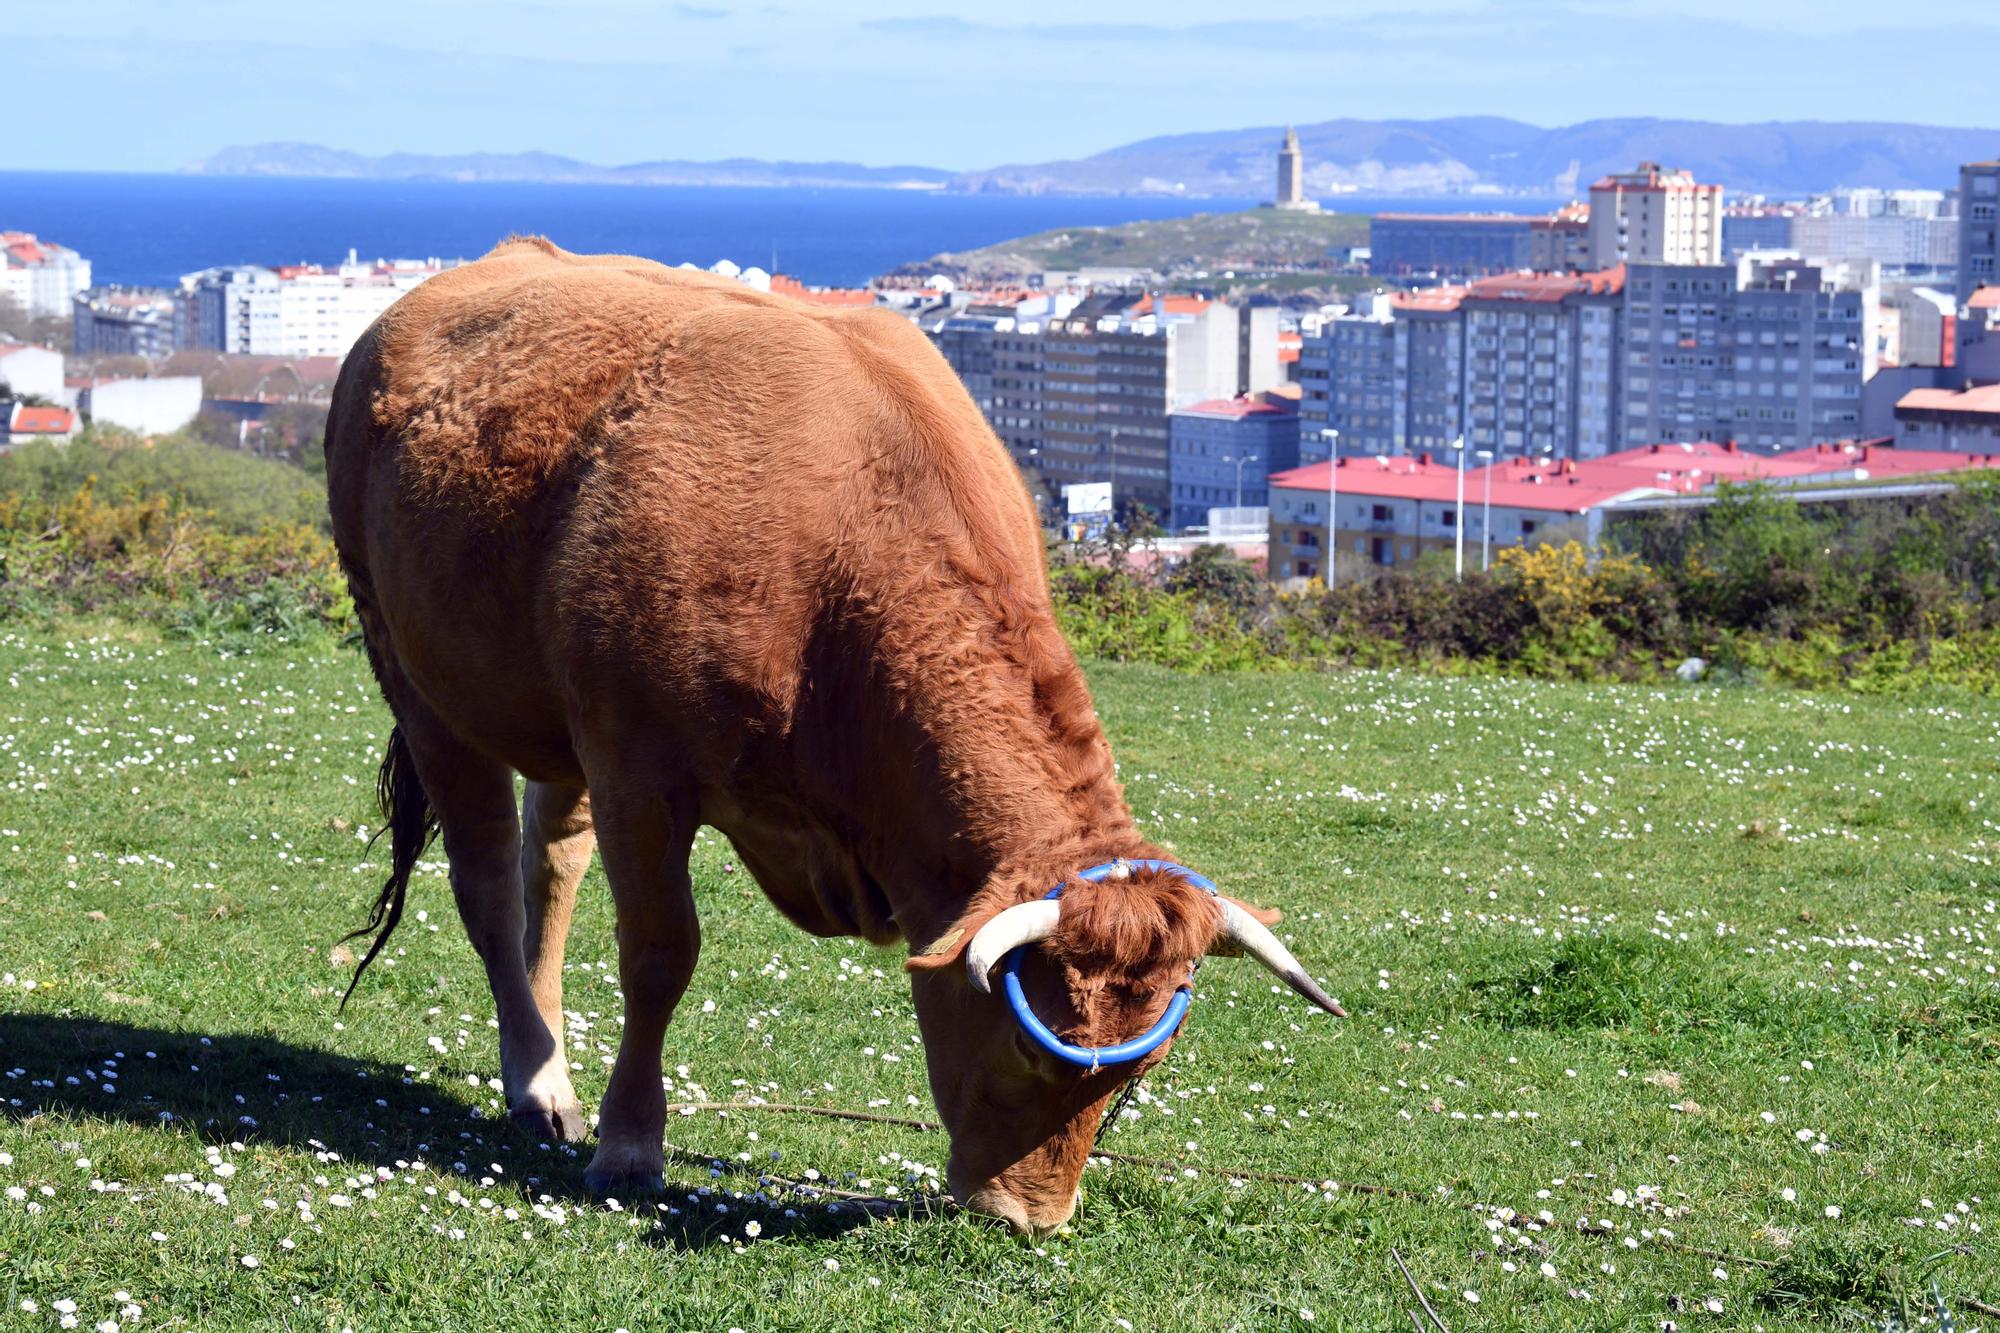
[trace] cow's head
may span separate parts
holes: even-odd
[[[986,895],[909,965],[934,1099],[953,1141],[946,1176],[954,1198],[967,1207],[1000,1217],[1020,1232],[1044,1236],[1062,1225],[1074,1211],[1081,1177],[1104,1105],[1123,1082],[1163,1059],[1171,1039],[1141,1059],[1090,1070],[1058,1059],[1028,1038],[988,975],[1011,949],[1029,944],[1019,975],[1026,999],[1038,1017],[1071,1045],[1099,1048],[1130,1040],[1158,1021],[1198,960],[1211,953],[1252,956],[1328,1013],[1342,1014],[1268,928],[1278,916],[1208,892],[1173,871],[1137,869],[1096,883],[1070,882],[1061,898],[1018,901],[1019,890]]]

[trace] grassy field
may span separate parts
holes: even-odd
[[[760,1183],[759,1172],[919,1200],[933,1189],[944,1140],[916,1130],[750,1111],[673,1117],[667,1199],[596,1206],[580,1195],[584,1157],[523,1141],[501,1115],[489,1001],[438,865],[427,865],[392,957],[337,1011],[352,962],[332,944],[363,917],[387,852],[365,846],[384,719],[360,654],[325,640],[196,645],[111,621],[0,635],[0,1328],[381,1329],[1408,1328],[1416,1303],[1393,1249],[1453,1330],[1917,1327],[1939,1291],[1959,1330],[2000,1327],[1980,1303],[2000,1303],[2000,910],[1994,865],[2000,710],[1968,700],[1878,701],[1751,690],[1598,688],[1358,674],[1251,680],[1104,668],[1093,675],[1135,807],[1150,831],[1243,898],[1286,909],[1291,943],[1354,1013],[1344,1024],[1312,1012],[1246,963],[1211,963],[1184,1039],[1108,1146],[1185,1163],[1341,1181],[1336,1189],[1113,1164],[1090,1169],[1078,1219],[1040,1246],[928,1206],[883,1221]],[[707,948],[667,1043],[674,1099],[796,1101],[922,1118],[930,1108],[900,956],[787,928],[711,834],[696,863]],[[572,1054],[587,1104],[601,1094],[619,1022],[607,893],[593,870],[569,953]]]

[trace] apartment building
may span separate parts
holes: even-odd
[[[1716,185],[1700,185],[1688,171],[1664,169],[1655,163],[1643,162],[1633,171],[1608,175],[1591,186],[1589,214],[1591,268],[1602,270],[1621,263],[1715,264],[1722,262],[1723,187]]]
[[[1528,215],[1491,214],[1436,214],[1382,213],[1370,218],[1369,272],[1387,276],[1467,277],[1529,268],[1535,248],[1535,227],[1544,220]]]
[[[1959,189],[1959,218],[1956,297],[1961,306],[1966,304],[1976,289],[1984,285],[2000,283],[2000,159],[1967,164],[1961,167]]]
[[[184,346],[243,353],[291,357],[344,356],[368,325],[407,291],[452,264],[434,259],[361,262],[351,250],[346,262],[332,268],[311,264],[276,267],[242,265],[208,269],[182,277],[177,325]]]
[[[1800,257],[1751,254],[1734,265],[1635,265],[1628,271],[1624,317],[1622,440],[1626,445],[1665,440],[1733,440],[1763,452],[1802,447],[1817,441],[1851,437],[1859,428],[1862,385],[1873,374],[1880,280],[1873,264],[1823,264]]]
[[[1299,431],[1297,402],[1283,394],[1264,392],[1195,403],[1169,413],[1171,506],[1170,525],[1175,531],[1208,524],[1211,508],[1263,508],[1267,503],[1268,475],[1298,466]]]
[[[174,294],[164,289],[103,287],[78,292],[72,304],[72,354],[78,357],[113,356],[165,357],[176,350]]]
[[[1535,456],[1575,459],[1598,457],[1614,447],[1619,399],[1619,354],[1622,344],[1624,268],[1578,275],[1521,274],[1483,279],[1470,285],[1461,303],[1465,341],[1462,413],[1466,447],[1499,458]]]
[[[1088,298],[1065,318],[1050,321],[1043,331],[1043,442],[1039,459],[1041,473],[1055,486],[1100,480],[1112,483],[1114,504],[1138,503],[1163,516],[1171,512],[1168,414],[1177,407],[1236,394],[1238,364],[1237,312],[1233,306],[1192,297],[1146,297],[1135,303],[1123,295]]]
[[[2000,383],[1960,388],[1920,388],[1909,391],[1895,406],[1897,448],[1946,451],[1956,454],[2000,456]]]
[[[91,286],[91,262],[66,246],[40,240],[32,232],[0,231],[0,301],[13,305],[33,317],[60,317],[69,314],[75,296]]]

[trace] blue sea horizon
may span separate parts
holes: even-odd
[[[539,234],[572,251],[629,253],[666,262],[707,266],[721,259],[783,271],[813,285],[854,286],[905,263],[1057,227],[1106,225],[1252,207],[1256,200],[1130,196],[1012,196],[897,189],[816,189],[376,180],[0,171],[0,229],[22,229],[75,249],[91,260],[96,283],[172,287],[183,274],[220,264],[336,263],[352,248],[364,258],[475,258],[512,233]],[[1343,196],[1328,203],[1342,211],[1537,211],[1557,200]]]

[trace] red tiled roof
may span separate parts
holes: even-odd
[[[1197,315],[1206,310],[1211,302],[1201,297],[1169,294],[1160,299],[1150,295],[1143,298],[1128,309],[1127,313],[1134,317],[1154,313],[1156,299],[1164,304],[1164,313],[1168,315]]]
[[[865,289],[815,289],[807,287],[797,279],[785,274],[773,274],[771,280],[770,291],[814,305],[841,308],[876,305],[875,293]]]
[[[1394,293],[1391,297],[1391,304],[1394,309],[1429,311],[1448,311],[1457,309],[1467,293],[1468,288],[1451,286],[1440,286],[1420,290]]]
[[[1971,309],[2000,309],[2000,286],[1986,285],[1980,287],[1969,295],[1966,306]]]
[[[1898,400],[1895,410],[1899,416],[1906,410],[1939,412],[1957,414],[2000,415],[2000,382],[1958,390],[1935,388],[1920,388],[1911,390]]]
[[[1625,268],[1622,264],[1600,271],[1573,275],[1548,273],[1513,273],[1484,278],[1473,282],[1466,291],[1466,299],[1524,301],[1542,303],[1558,302],[1574,294],[1609,295],[1622,291],[1625,279]]]
[[[74,414],[69,408],[20,405],[15,408],[10,429],[14,434],[68,434],[73,430],[75,422]]]

